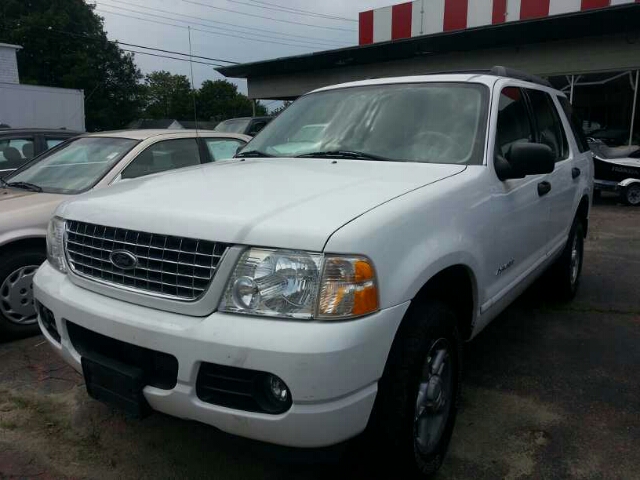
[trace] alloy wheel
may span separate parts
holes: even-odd
[[[414,424],[413,428],[415,449],[422,455],[430,455],[437,449],[445,429],[453,401],[453,371],[451,345],[446,339],[442,338],[434,343],[426,357],[423,367],[415,405]]]
[[[579,248],[579,241],[577,233],[573,239],[571,251],[570,270],[570,277],[571,285],[574,285],[577,281],[580,269],[581,257],[581,252]]]

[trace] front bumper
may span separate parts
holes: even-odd
[[[362,432],[366,427],[377,392],[377,382],[381,376],[396,330],[408,307],[408,302],[363,318],[345,322],[305,322],[270,319],[215,313],[205,317],[192,317],[127,303],[83,289],[45,262],[34,278],[34,291],[36,299],[53,313],[61,341],[57,341],[42,327],[43,333],[57,352],[78,371],[82,371],[80,356],[70,341],[66,325],[67,321],[103,335],[125,342],[172,355],[178,359],[177,384],[172,390],[164,390],[149,386],[144,388],[144,395],[153,409],[178,417],[199,421],[233,434],[276,444],[297,447],[323,447],[344,441]],[[195,384],[201,362],[270,372],[283,379],[291,391],[293,405],[287,412],[277,415],[249,412],[205,403],[197,397]]]

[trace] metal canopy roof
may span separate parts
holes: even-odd
[[[628,34],[630,42],[640,42],[640,4],[637,3],[550,17],[488,26],[392,41],[363,46],[356,46],[302,55],[217,68],[216,70],[227,77],[243,78],[289,74],[299,72],[368,64],[397,60],[438,53],[487,49],[614,34]]]

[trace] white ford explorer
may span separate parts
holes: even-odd
[[[474,337],[547,268],[558,292],[568,299],[575,293],[581,269],[593,184],[592,157],[564,95],[539,79],[498,67],[486,72],[377,79],[320,89],[298,99],[231,160],[123,183],[70,200],[58,208],[48,230],[48,258],[33,280],[41,329],[55,350],[84,376],[89,395],[137,415],[153,410],[206,423],[231,433],[276,444],[299,447],[320,447],[340,443],[368,430],[384,448],[386,460],[419,473],[431,473],[440,466],[453,430],[460,382],[461,343]]]

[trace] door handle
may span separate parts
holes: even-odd
[[[581,173],[581,170],[578,168],[574,167],[571,172],[572,174],[572,178],[575,179],[579,177]]]
[[[547,194],[551,191],[551,185],[548,181],[544,181],[539,183],[537,187],[539,196],[543,196]]]

